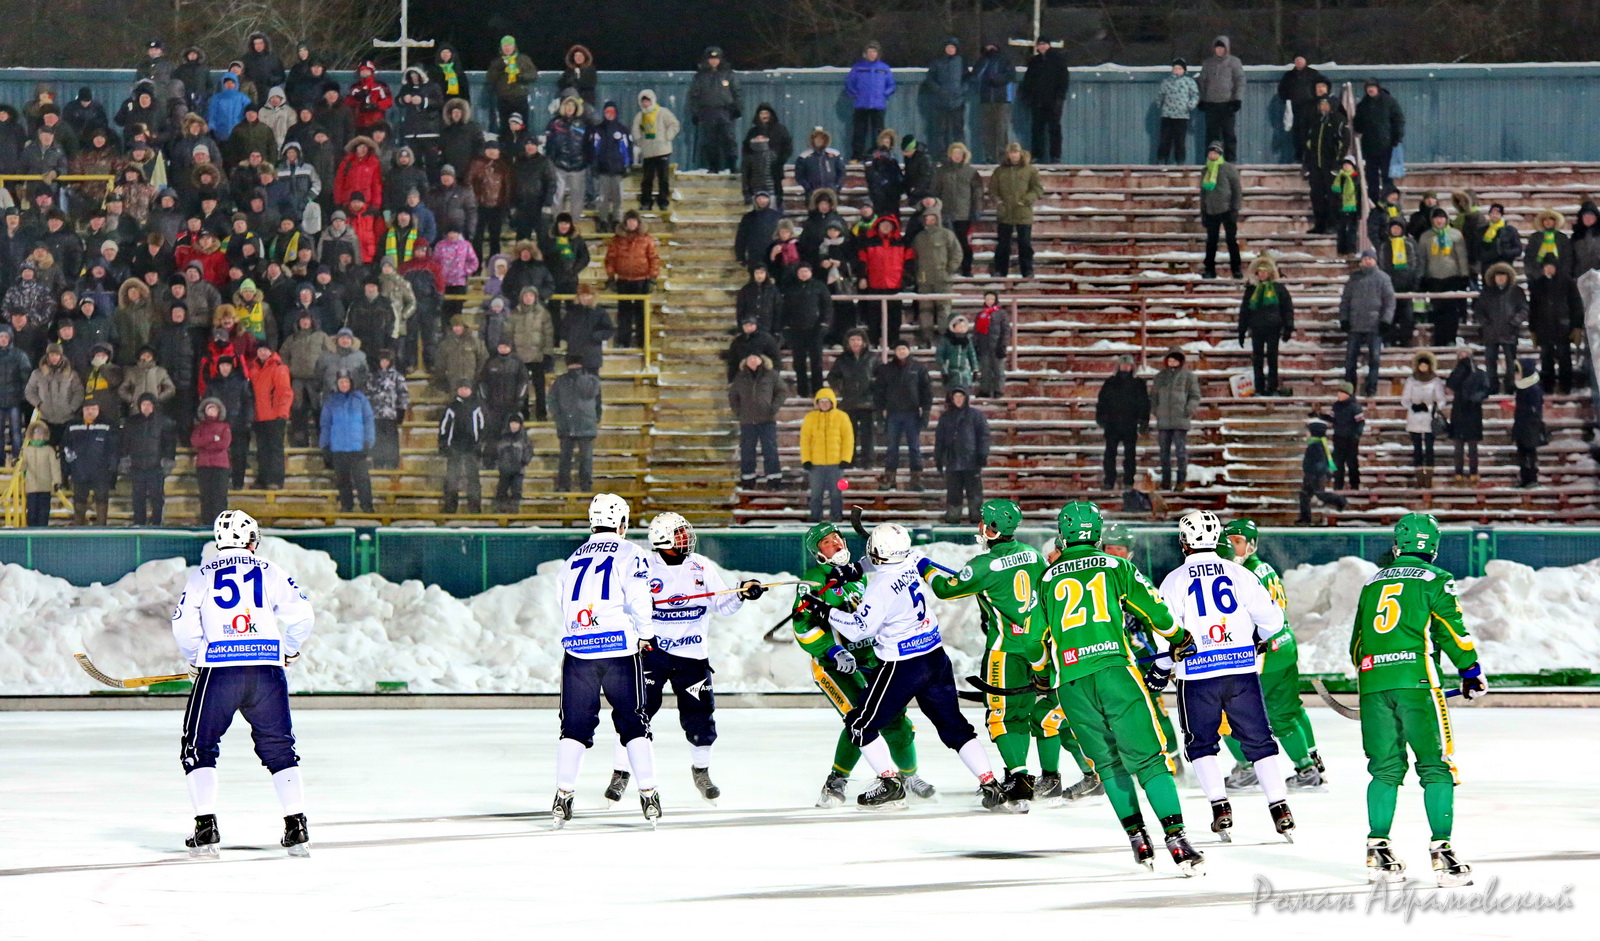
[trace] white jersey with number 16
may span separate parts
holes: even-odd
[[[1196,652],[1177,665],[1176,676],[1183,681],[1256,671],[1257,665],[1256,643],[1274,636],[1284,627],[1283,611],[1253,573],[1233,561],[1225,560],[1212,551],[1193,552],[1163,580],[1160,591],[1176,623],[1185,628],[1196,643]]]
[[[601,659],[634,655],[640,639],[653,637],[651,594],[648,583],[650,564],[645,551],[613,532],[594,534],[566,560],[558,588],[564,623],[562,645],[567,654],[583,659]]]

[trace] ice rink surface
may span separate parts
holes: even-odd
[[[1085,937],[1196,941],[1329,936],[1565,939],[1600,938],[1599,710],[1461,708],[1454,709],[1462,785],[1457,792],[1455,846],[1477,870],[1474,888],[1437,890],[1429,873],[1421,795],[1412,782],[1402,790],[1395,843],[1416,891],[1374,899],[1363,874],[1365,773],[1356,724],[1321,708],[1311,712],[1332,781],[1325,792],[1290,792],[1299,825],[1293,845],[1274,835],[1259,791],[1235,795],[1235,844],[1215,844],[1204,799],[1192,786],[1182,789],[1191,835],[1207,856],[1205,877],[1181,879],[1158,841],[1155,873],[1137,867],[1104,797],[1015,817],[979,811],[969,774],[920,722],[923,771],[942,796],[899,813],[858,812],[852,800],[870,775],[863,762],[851,784],[852,805],[832,811],[811,808],[829,765],[839,721],[826,709],[723,709],[712,773],[725,794],[714,809],[694,795],[675,712],[662,712],[656,733],[665,815],[655,833],[641,819],[634,789],[612,810],[600,795],[609,774],[609,741],[587,753],[576,819],[562,832],[548,830],[557,721],[555,711],[304,711],[296,715],[314,846],[309,860],[289,859],[278,846],[282,814],[241,719],[222,743],[221,861],[190,861],[181,845],[192,821],[177,756],[181,712],[0,713],[0,938],[392,938],[667,939],[892,937],[898,939]],[[1484,913],[1417,910],[1447,897],[1493,908],[1533,892],[1565,910]],[[1256,901],[1269,885],[1281,901],[1316,911],[1280,911]]]

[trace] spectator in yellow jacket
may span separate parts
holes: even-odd
[[[822,521],[822,510],[825,494],[831,505],[831,520],[842,521],[842,493],[840,487],[843,471],[851,466],[854,456],[855,439],[853,426],[849,415],[838,409],[836,396],[832,389],[824,387],[814,397],[814,410],[806,415],[801,425],[800,448],[802,467],[808,473],[810,485],[810,521]]]

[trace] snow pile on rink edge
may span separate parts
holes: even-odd
[[[553,692],[558,688],[560,659],[557,577],[562,562],[547,562],[530,578],[462,600],[415,580],[396,583],[374,574],[341,580],[329,555],[267,536],[260,554],[285,567],[306,591],[316,611],[317,625],[300,663],[289,672],[292,690],[372,692],[377,681],[405,681],[412,692]],[[14,565],[0,566],[0,694],[80,694],[99,687],[73,661],[72,654],[87,651],[102,670],[118,677],[182,672],[170,632],[170,617],[187,573],[182,559],[149,561],[115,583],[84,588]],[[1489,672],[1566,667],[1600,669],[1600,630],[1592,613],[1600,606],[1600,562],[1537,571],[1520,564],[1495,560],[1483,578],[1461,581],[1463,607]],[[789,611],[794,589],[777,587],[728,618],[713,618],[709,632],[716,687],[726,693],[812,690],[809,663],[785,626],[780,644],[762,638]],[[1304,672],[1351,672],[1346,660],[1349,628],[1360,587],[1375,570],[1373,563],[1350,556],[1325,565],[1299,567],[1284,574]],[[974,672],[982,644],[976,605],[970,600],[943,602],[930,598],[959,676]],[[934,560],[957,569],[978,548],[941,543],[923,548]],[[772,582],[790,577],[728,570],[724,579],[731,585],[748,576]]]

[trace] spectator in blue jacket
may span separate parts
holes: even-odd
[[[621,215],[623,180],[634,159],[634,145],[629,125],[619,120],[618,108],[614,101],[606,101],[602,108],[602,120],[591,128],[590,135],[593,151],[593,168],[597,187],[596,224],[601,232],[614,231]]]
[[[965,118],[967,103],[967,82],[972,73],[960,51],[957,37],[951,36],[945,40],[941,54],[928,65],[922,87],[924,100],[928,101],[932,119],[930,147],[940,153],[952,143],[965,139]]]
[[[219,141],[226,141],[242,118],[245,108],[250,105],[250,98],[239,90],[237,77],[227,73],[222,80],[222,89],[210,98],[207,114],[208,124],[213,136]]]
[[[373,410],[364,393],[354,389],[350,375],[342,372],[337,379],[335,392],[325,396],[322,405],[319,445],[327,463],[335,473],[341,512],[351,512],[358,498],[363,512],[373,513],[373,500],[368,465],[368,453],[375,443],[375,422]]]
[[[808,200],[815,190],[827,188],[836,191],[843,185],[845,177],[845,166],[839,151],[831,148],[831,135],[820,126],[812,130],[809,138],[811,149],[800,155],[795,162],[794,178]]]
[[[861,59],[854,64],[847,76],[845,88],[854,105],[852,133],[852,160],[864,161],[884,125],[885,112],[896,87],[891,67],[881,60],[881,45],[875,40],[868,43]]]

